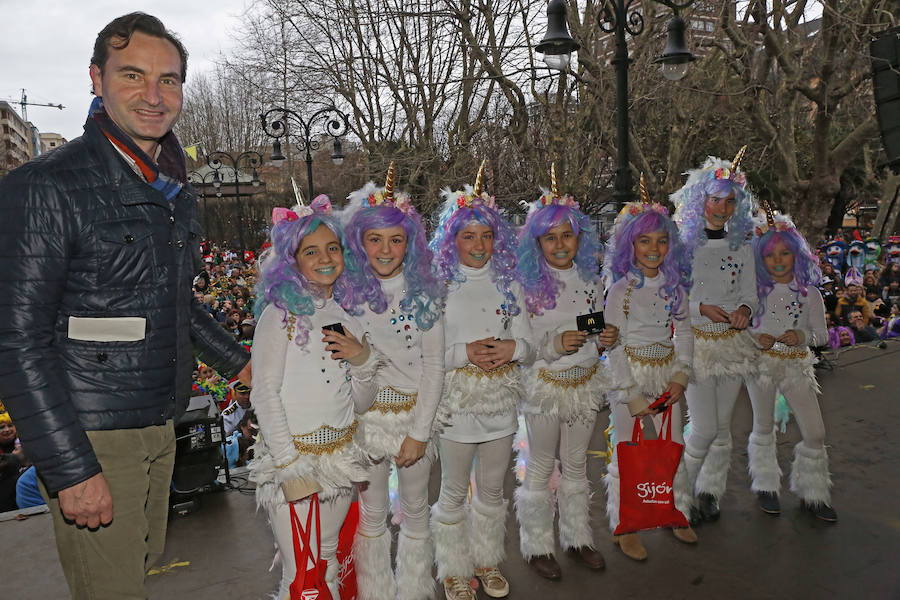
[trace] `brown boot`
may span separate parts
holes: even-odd
[[[698,538],[696,534],[690,526],[686,527],[673,528],[672,531],[675,538],[684,543],[689,544],[697,544]]]
[[[628,533],[622,535],[614,536],[614,543],[618,544],[625,555],[634,560],[641,561],[647,559],[647,553],[639,537],[636,533]]]
[[[552,554],[531,557],[527,562],[539,575],[547,579],[556,580],[560,579],[562,574],[560,566]]]
[[[605,561],[600,552],[588,546],[581,546],[583,547],[569,549],[567,553],[579,562],[583,563],[589,568],[595,570],[601,570],[605,568]]]

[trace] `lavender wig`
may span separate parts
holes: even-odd
[[[461,271],[455,242],[457,233],[470,224],[476,223],[490,227],[494,235],[493,252],[490,261],[493,271],[493,280],[498,290],[506,299],[507,309],[511,315],[518,315],[521,310],[510,287],[515,277],[516,263],[516,239],[512,229],[497,211],[480,201],[476,201],[467,206],[458,207],[457,200],[458,194],[446,189],[441,192],[446,199],[429,245],[436,257],[438,277],[445,282],[459,284],[465,281],[465,276]]]
[[[322,213],[314,213],[292,221],[285,219],[273,225],[270,235],[272,246],[263,253],[259,261],[259,277],[254,289],[256,297],[254,313],[258,319],[267,305],[272,304],[282,311],[283,321],[286,325],[289,313],[301,317],[298,321],[295,341],[300,347],[307,344],[310,324],[307,317],[315,313],[316,301],[322,302],[316,290],[300,272],[296,264],[295,255],[304,237],[314,232],[321,225],[328,227],[342,242],[342,232],[338,220],[333,216]],[[335,301],[352,314],[360,314],[362,310],[353,306],[349,294],[351,284],[343,272],[336,280],[332,290]]]
[[[536,203],[519,234],[517,252],[518,262],[517,275],[523,287],[526,307],[532,314],[543,314],[544,310],[554,309],[562,285],[558,277],[547,264],[540,246],[539,238],[558,225],[569,223],[574,234],[580,238],[574,262],[580,277],[587,282],[597,279],[601,254],[601,245],[598,235],[591,225],[589,217],[577,208],[568,205],[556,204],[541,205]]]
[[[764,257],[772,253],[777,242],[781,241],[794,257],[793,267],[794,281],[789,288],[796,293],[798,297],[806,297],[808,288],[817,286],[821,279],[821,271],[818,265],[818,260],[812,252],[803,236],[789,222],[779,221],[775,228],[769,228],[766,232],[754,237],[752,244],[756,261],[756,275],[759,304],[758,315],[763,315],[765,311],[765,299],[774,287],[775,283],[766,269]]]
[[[730,168],[731,163],[709,156],[700,169],[689,171],[687,181],[683,187],[671,195],[670,199],[676,207],[674,219],[678,226],[690,260],[695,249],[708,241],[705,231],[706,224],[705,209],[707,197],[725,198],[733,193],[736,203],[735,212],[726,225],[727,231],[726,238],[731,249],[735,250],[745,243],[752,230],[752,217],[755,207],[755,202],[751,193],[745,189],[744,177],[741,173],[731,177],[717,177],[718,172]]]
[[[645,276],[634,260],[634,243],[641,235],[662,231],[668,235],[668,251],[659,269],[664,281],[659,290],[660,298],[667,294],[671,299],[671,314],[678,314],[685,291],[690,288],[691,266],[674,223],[665,213],[649,209],[629,219],[624,212],[618,217],[612,247],[608,249],[605,265],[610,278],[614,282],[630,274],[637,276],[638,288],[643,286]],[[679,287],[683,288],[681,294],[677,293]]]
[[[829,329],[828,333],[829,335],[829,346],[833,349],[837,349],[841,346],[840,341],[840,332],[846,332],[849,337],[849,346],[855,346],[855,337],[851,328],[844,326],[837,326]]]
[[[345,230],[347,245],[345,256],[348,276],[352,282],[349,296],[354,304],[367,304],[377,315],[387,310],[387,301],[379,280],[371,269],[363,243],[363,237],[366,231],[401,226],[407,237],[407,248],[402,267],[407,284],[406,296],[400,301],[401,308],[414,314],[419,329],[429,330],[440,316],[445,288],[433,270],[433,255],[428,246],[421,217],[410,205],[406,212],[386,204],[360,208],[352,214]]]

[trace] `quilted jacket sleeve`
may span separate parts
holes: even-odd
[[[33,461],[51,493],[70,487],[100,472],[101,468],[60,377],[60,358],[54,347],[54,329],[66,283],[69,262],[77,231],[72,231],[74,218],[63,194],[33,166],[29,165],[11,173],[0,184],[0,287],[0,311],[4,316],[0,329],[0,397],[10,412],[27,456]]]
[[[200,360],[211,366],[223,376],[229,379],[235,376],[250,360],[250,355],[234,338],[230,333],[223,329],[219,322],[210,315],[196,298],[192,298],[190,311],[191,337],[194,349]]]

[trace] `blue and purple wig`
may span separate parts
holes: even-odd
[[[517,252],[518,262],[517,275],[523,287],[526,307],[529,312],[540,315],[546,310],[554,309],[562,284],[544,258],[538,239],[554,227],[567,223],[578,238],[578,247],[574,261],[580,277],[585,282],[594,281],[598,277],[601,254],[601,242],[587,215],[580,210],[577,203],[568,196],[561,201],[543,201],[550,196],[545,193],[531,208],[525,223],[519,234]]]
[[[670,200],[676,207],[674,219],[678,226],[688,254],[688,260],[692,259],[694,250],[707,242],[705,210],[707,197],[725,198],[734,193],[736,204],[734,213],[726,225],[726,238],[731,249],[737,249],[746,242],[753,229],[752,215],[755,210],[755,201],[751,193],[747,190],[744,174],[727,161],[709,156],[701,168],[687,172],[688,178],[684,186],[670,196]]]
[[[429,330],[441,315],[445,288],[433,270],[433,254],[428,248],[426,235],[420,215],[409,203],[408,196],[398,191],[394,193],[394,200],[370,203],[369,198],[375,198],[379,189],[371,182],[348,197],[349,205],[345,215],[346,222],[345,231],[346,246],[345,255],[347,274],[352,282],[350,296],[355,304],[367,304],[374,313],[381,314],[386,310],[388,301],[384,294],[379,280],[369,265],[369,259],[363,244],[363,236],[367,230],[396,227],[402,227],[407,237],[407,248],[402,267],[407,284],[406,294],[400,302],[401,309],[415,315],[416,323],[421,330]]]
[[[764,219],[760,221],[752,242],[755,258],[755,265],[758,297],[760,305],[757,314],[762,316],[765,312],[765,300],[776,284],[766,269],[764,257],[772,253],[777,242],[782,242],[794,257],[794,280],[790,287],[799,297],[805,297],[809,288],[818,286],[822,276],[818,261],[805,239],[788,218],[780,216],[769,226]]]
[[[513,230],[496,209],[492,197],[485,198],[486,194],[475,196],[470,186],[466,186],[463,192],[453,192],[446,188],[441,193],[445,200],[429,246],[435,254],[438,277],[449,285],[465,282],[465,276],[461,271],[455,242],[458,232],[473,223],[490,227],[494,236],[492,256],[489,261],[493,271],[493,280],[498,290],[506,299],[507,309],[512,316],[522,312],[510,287],[515,278],[516,264],[516,239]]]
[[[328,227],[343,244],[342,228],[337,218],[331,214],[330,203],[324,208],[327,197],[318,196],[311,207],[296,207],[292,211],[277,207],[273,212],[273,220],[279,219],[272,227],[270,233],[271,246],[261,256],[259,262],[259,276],[254,289],[256,300],[253,312],[258,319],[267,305],[272,304],[282,311],[283,321],[286,325],[289,314],[301,317],[296,324],[295,343],[304,347],[308,341],[309,323],[305,318],[315,313],[317,303],[323,300],[317,290],[300,272],[296,263],[295,255],[304,237],[314,232],[321,225]],[[338,277],[332,289],[332,294],[335,301],[351,314],[361,314],[362,310],[353,305],[350,294],[351,286],[345,272]]]
[[[669,216],[666,208],[658,203],[648,204],[633,202],[625,205],[616,219],[613,238],[608,247],[604,267],[605,272],[613,283],[629,275],[635,276],[638,282],[637,287],[642,287],[644,282],[643,272],[635,262],[634,255],[634,243],[641,235],[663,231],[668,235],[668,251],[659,269],[664,281],[659,289],[660,298],[667,294],[671,299],[671,314],[678,314],[684,295],[691,286],[691,264],[675,224]],[[683,290],[681,294],[677,293],[679,286]]]

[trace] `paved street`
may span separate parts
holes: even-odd
[[[746,441],[752,423],[745,392],[737,407],[734,424],[735,444],[728,490],[722,502],[722,520],[696,529],[701,540],[695,548],[680,544],[667,530],[641,534],[650,558],[642,564],[629,560],[612,545],[605,518],[605,495],[601,489],[594,495],[592,512],[598,546],[607,558],[607,571],[595,574],[560,556],[564,574],[562,582],[548,582],[531,573],[518,552],[518,536],[512,509],[508,521],[508,558],[502,566],[511,583],[512,599],[649,598],[811,599],[834,598],[888,599],[900,597],[900,575],[895,561],[900,555],[900,435],[896,434],[900,423],[900,343],[890,343],[885,351],[867,345],[847,350],[835,359],[834,371],[819,371],[823,391],[822,401],[834,482],[834,504],[841,521],[830,526],[798,511],[799,500],[788,491],[782,491],[782,515],[771,517],[758,510],[747,479]],[[205,497],[199,512],[170,521],[167,549],[158,572],[148,578],[152,598],[181,599],[264,599],[275,589],[278,569],[268,572],[273,554],[272,536],[262,516],[254,512],[253,494],[231,491]],[[62,598],[68,596],[56,555],[49,516],[45,514],[0,524],[2,598]],[[794,421],[779,438],[778,451],[786,487],[793,445],[799,438]],[[595,489],[601,480],[604,459],[591,457],[588,469]],[[604,411],[591,448],[603,450],[602,433],[608,418]],[[436,468],[432,475],[432,496],[436,498],[439,474]],[[506,490],[512,490],[512,472]]]

